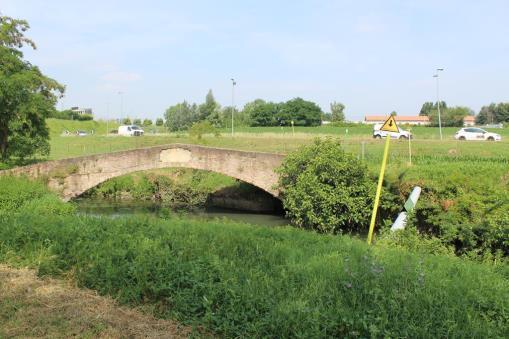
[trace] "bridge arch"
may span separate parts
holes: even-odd
[[[45,162],[5,171],[1,174],[25,175],[35,178],[47,178],[49,187],[58,192],[64,200],[69,200],[109,179],[134,172],[160,168],[189,168],[217,172],[243,181],[258,187],[276,197],[278,193],[276,186],[278,177],[274,170],[282,163],[283,155],[267,153],[242,151],[183,144],[173,144],[132,150]]]

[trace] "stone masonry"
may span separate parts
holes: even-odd
[[[0,171],[0,175],[8,175],[25,176],[33,178],[42,178],[47,181],[49,187],[59,193],[64,200],[68,200],[109,179],[133,172],[161,168],[176,167],[197,169],[220,173],[244,181],[260,188],[277,197],[278,193],[276,186],[278,177],[274,170],[280,165],[284,156],[277,154],[241,151],[183,144],[167,145],[103,154],[43,162],[32,165]]]

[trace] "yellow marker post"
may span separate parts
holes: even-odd
[[[373,209],[371,219],[368,235],[367,241],[369,245],[371,244],[373,235],[376,218],[382,187],[389,149],[390,141],[391,137],[390,133],[387,133],[386,140],[381,168],[377,187]],[[385,122],[380,129],[381,131],[392,132],[399,132],[399,129],[393,116],[391,116]]]

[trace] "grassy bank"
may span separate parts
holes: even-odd
[[[112,219],[76,216],[70,207],[54,199],[41,186],[11,181],[19,194],[11,199],[4,198],[0,215],[0,260],[18,265],[28,265],[38,268],[39,273],[70,277],[80,285],[91,288],[131,305],[150,305],[158,316],[174,318],[190,324],[201,324],[223,336],[288,337],[368,337],[507,337],[509,333],[509,284],[507,270],[500,270],[491,265],[477,263],[451,256],[430,255],[423,252],[389,248],[383,245],[368,247],[363,241],[345,236],[325,236],[290,228],[276,229],[221,222],[199,222],[172,218],[167,220],[146,218]],[[33,211],[33,206],[39,206],[41,210]]]

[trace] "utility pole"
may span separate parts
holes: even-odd
[[[436,79],[436,84],[437,100],[438,118],[439,122],[439,126],[440,140],[443,140],[442,130],[441,117],[440,105],[439,86],[439,72],[445,70],[442,68],[437,68],[436,70],[436,74],[432,77],[435,77]]]
[[[232,99],[231,116],[231,136],[234,137],[234,90],[236,83],[236,81],[232,78],[231,77],[232,85]]]

